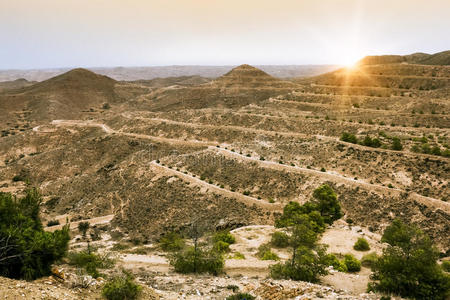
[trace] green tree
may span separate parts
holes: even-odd
[[[330,186],[326,184],[324,184],[314,190],[313,195],[314,199],[313,202],[315,205],[326,223],[331,224],[336,220],[342,217],[341,207],[336,194]]]
[[[179,234],[174,232],[170,232],[162,237],[159,242],[162,249],[169,252],[182,250],[185,246],[185,242]]]
[[[78,228],[79,232],[81,232],[83,236],[84,237],[85,237],[88,230],[90,226],[89,222],[85,221],[87,222],[82,222],[78,223]]]
[[[319,276],[328,274],[326,269],[328,266],[324,263],[325,247],[316,247],[316,249],[312,249],[306,246],[302,246],[298,248],[297,247],[294,261],[276,264],[270,267],[270,273],[272,278],[277,279],[286,279],[299,280],[311,282],[318,282]]]
[[[276,247],[283,248],[288,247],[290,242],[290,238],[285,232],[277,231],[273,233],[271,239],[271,244]]]
[[[37,190],[33,189],[28,191],[24,197],[18,199],[7,193],[0,193],[0,275],[12,278],[21,278],[30,280],[51,274],[50,273],[52,264],[63,257],[66,253],[68,248],[68,243],[70,239],[68,226],[54,232],[45,232],[39,216],[39,206],[42,200]]]
[[[397,294],[403,297],[422,299],[447,299],[450,295],[450,277],[444,273],[437,263],[439,253],[432,243],[429,237],[416,227],[405,224],[397,218],[385,231],[382,237],[382,241],[390,245],[383,251],[383,255],[377,259],[372,268],[373,273],[370,277],[375,281],[369,284],[369,288],[378,291]]]

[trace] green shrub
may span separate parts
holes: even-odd
[[[159,242],[162,249],[162,250],[167,252],[178,251],[184,248],[185,244],[184,240],[180,237],[180,235],[174,232],[167,234],[161,238]]]
[[[111,249],[114,251],[120,251],[125,250],[131,247],[130,246],[130,245],[122,243],[115,243]]]
[[[370,250],[370,248],[369,244],[366,239],[362,238],[358,238],[357,242],[354,244],[353,248],[358,251],[366,251]]]
[[[60,224],[59,220],[49,220],[47,223],[47,227],[55,226]]]
[[[344,262],[339,260],[334,254],[326,254],[323,258],[323,263],[327,266],[331,266],[336,270],[340,272],[346,272],[348,271],[347,267]]]
[[[448,260],[444,260],[446,261],[443,261],[441,265],[442,269],[446,272],[450,272],[450,261]]]
[[[213,250],[219,253],[225,253],[230,251],[229,244],[223,241],[222,241],[218,240],[220,241],[215,242],[213,246]]]
[[[124,274],[115,276],[108,280],[104,286],[102,290],[102,296],[109,300],[133,300],[137,299],[142,289],[142,287],[135,283],[133,276],[131,274],[124,272]]]
[[[183,251],[174,254],[170,259],[170,264],[174,267],[176,272],[185,274],[190,273],[210,273],[216,275],[222,272],[224,265],[224,260],[221,254],[216,252],[212,250],[206,251],[200,248],[189,247]]]
[[[377,254],[374,252],[367,254],[362,257],[361,262],[362,266],[369,267],[371,267],[377,262],[378,258]]]
[[[392,150],[400,151],[404,148],[403,147],[399,138],[397,137],[393,137],[392,142]]]
[[[30,280],[51,274],[51,265],[56,261],[64,257],[67,252],[68,244],[70,239],[68,226],[64,226],[62,230],[57,230],[53,233],[44,231],[39,215],[40,206],[42,200],[37,190],[33,189],[27,191],[25,196],[20,198],[15,198],[9,193],[0,193],[0,276],[4,276],[17,279],[23,279]]]
[[[271,240],[271,244],[275,247],[284,248],[289,246],[289,237],[286,233],[278,231],[272,234]]]
[[[24,176],[20,175],[15,175],[12,180],[15,182],[24,181],[26,181],[26,178]]]
[[[97,271],[98,268],[102,269],[111,268],[114,264],[114,260],[110,259],[107,255],[101,255],[93,253],[89,250],[84,250],[77,252],[69,252],[68,257],[68,264],[75,266],[79,268],[84,268],[86,272],[90,275],[95,278],[99,277],[101,274]]]
[[[213,237],[213,242],[215,243],[219,241],[226,242],[224,243],[230,244],[234,244],[235,242],[235,237],[228,231],[221,231],[216,233],[215,233]]]
[[[233,295],[232,295],[226,298],[226,300],[252,300],[256,299],[255,297],[250,294],[246,293],[238,293]]]
[[[238,291],[239,289],[240,288],[236,285],[227,285],[226,288],[233,291],[234,292]]]
[[[348,254],[344,256],[344,264],[346,265],[348,272],[359,272],[361,269],[361,262],[352,255],[350,254]]]
[[[343,132],[341,138],[342,141],[351,143],[356,144],[358,143],[358,141],[355,135],[354,134],[350,134],[346,132]]]
[[[235,252],[233,256],[230,258],[235,259],[245,259],[245,255],[239,252]]]
[[[371,278],[375,281],[369,284],[369,289],[387,293],[394,293],[406,298],[429,299],[448,299],[450,291],[450,276],[444,273],[437,263],[439,253],[432,243],[429,237],[416,227],[405,224],[397,218],[384,232],[381,241],[390,244],[387,248],[383,250],[383,255],[380,257],[372,268],[373,272]]]
[[[86,235],[86,233],[90,226],[89,222],[79,222],[78,224],[78,228],[79,232],[81,232],[84,238]]]
[[[268,244],[263,244],[258,247],[258,251],[256,254],[256,256],[262,260],[275,260],[275,261],[279,260],[279,258],[277,254],[271,251],[270,245]]]
[[[441,155],[441,151],[440,147],[436,146],[434,146],[431,150],[431,154],[436,155]]]

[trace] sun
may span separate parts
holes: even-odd
[[[343,55],[341,64],[345,67],[349,69],[353,69],[356,68],[359,61],[362,57],[361,55],[356,54],[349,52],[348,52],[344,54]]]

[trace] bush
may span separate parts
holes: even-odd
[[[450,272],[450,261],[446,260],[447,261],[443,261],[441,265],[442,269],[446,272]]]
[[[272,234],[271,240],[271,244],[275,247],[284,248],[289,246],[289,237],[286,233],[278,231]]]
[[[226,300],[252,300],[256,299],[255,297],[250,294],[246,293],[238,293],[233,295],[232,295],[226,298]]]
[[[26,178],[20,175],[15,175],[12,180],[15,182],[24,181],[26,181]]]
[[[86,233],[90,226],[89,222],[82,222],[78,223],[78,229],[82,234],[84,238],[86,235]]]
[[[383,255],[380,257],[372,268],[373,272],[371,278],[375,281],[369,285],[369,289],[387,293],[394,293],[406,298],[429,299],[447,299],[450,295],[450,276],[444,273],[437,263],[439,253],[432,243],[429,237],[420,230],[414,226],[408,225],[397,219],[385,230],[381,241],[389,244],[389,246],[383,250]]]
[[[163,237],[161,238],[159,242],[162,249],[162,250],[167,252],[178,251],[184,248],[185,244],[184,240],[183,240],[179,234],[173,232],[167,234]]]
[[[377,254],[374,252],[367,254],[362,257],[361,262],[362,266],[369,267],[371,267],[377,262],[378,258]]]
[[[235,242],[235,237],[228,231],[220,231],[222,232],[217,232],[213,237],[213,242],[215,243],[220,241],[224,242],[228,244],[234,244]]]
[[[348,272],[359,272],[361,269],[361,262],[352,255],[350,254],[348,254],[344,256],[344,264],[346,265]]]
[[[85,250],[78,252],[69,252],[68,257],[68,264],[75,266],[79,268],[84,268],[86,272],[94,278],[98,278],[101,274],[98,272],[97,268],[103,269],[110,268],[114,265],[114,261],[106,255],[99,255],[95,253],[90,252],[90,250]]]
[[[115,243],[112,247],[111,249],[114,251],[120,251],[125,250],[131,247],[130,246],[130,245],[122,243]]]
[[[0,276],[4,276],[16,279],[23,279],[30,280],[51,274],[51,265],[56,261],[64,257],[67,252],[68,244],[70,239],[68,226],[64,226],[62,230],[57,230],[53,233],[44,231],[43,226],[39,217],[39,208],[42,200],[37,190],[33,189],[27,191],[25,196],[17,199],[9,193],[0,193]]]
[[[301,206],[298,202],[291,201],[284,207],[282,216],[275,220],[275,227],[288,227],[296,224],[300,219],[307,218],[314,222],[314,227],[317,228],[317,231],[320,232],[325,223],[323,219],[317,209],[316,203],[308,202]]]
[[[323,259],[323,263],[327,266],[331,266],[336,270],[340,272],[346,272],[348,271],[347,267],[344,262],[339,260],[334,254],[326,254]]]
[[[307,247],[302,246],[296,250],[294,262],[288,261],[284,263],[279,263],[271,266],[270,271],[271,277],[275,279],[288,279],[305,281],[312,282],[317,282],[320,275],[327,275],[326,266],[323,262],[324,251],[318,249],[318,251],[314,251]]]
[[[133,300],[137,299],[142,289],[142,287],[135,283],[134,279],[132,275],[124,271],[124,274],[113,277],[107,281],[102,290],[102,296],[109,300]]]
[[[259,246],[258,251],[256,254],[256,256],[262,260],[275,260],[275,261],[279,260],[279,258],[277,254],[271,251],[271,249],[269,245],[267,244],[263,244]]]
[[[219,253],[225,253],[230,251],[229,244],[223,241],[216,241],[213,246],[213,250]]]
[[[400,151],[404,148],[403,147],[399,138],[397,137],[393,137],[392,142],[392,150]]]
[[[347,133],[348,132],[343,132],[341,138],[342,141],[351,143],[356,144],[358,143],[358,141],[355,135]]]
[[[170,264],[174,267],[176,272],[185,274],[190,273],[210,273],[216,275],[222,272],[224,265],[224,260],[221,254],[216,252],[212,250],[206,251],[200,248],[189,247],[183,251],[178,252],[170,258]]]
[[[230,258],[235,259],[245,259],[245,255],[239,252],[235,252],[233,256]]]
[[[358,251],[366,251],[370,250],[370,247],[366,239],[362,238],[358,238],[357,242],[354,244],[353,248]]]
[[[60,224],[59,220],[49,220],[47,223],[47,227],[55,226]]]

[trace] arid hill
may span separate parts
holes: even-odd
[[[215,80],[212,84],[222,88],[236,88],[240,89],[245,88],[258,88],[262,89],[279,88],[292,88],[295,86],[291,82],[283,81],[279,79],[273,77],[261,70],[250,65],[244,64],[233,69],[229,72]]]
[[[368,56],[359,61],[357,65],[373,65],[382,64],[405,63],[417,64],[428,65],[450,65],[450,51],[443,51],[435,54],[417,53],[401,56],[403,55],[388,55],[372,56]]]
[[[175,86],[157,90],[149,95],[150,105],[150,109],[166,111],[174,109],[188,108],[225,107],[241,107],[252,103],[256,103],[274,96],[289,92],[295,87],[295,83],[279,80],[258,69],[248,65],[243,65],[235,68],[226,74],[209,83],[191,87],[180,87]]]
[[[7,122],[20,121],[24,123],[35,124],[36,122],[49,121],[56,119],[63,119],[78,118],[84,111],[88,111],[92,108],[98,108],[107,103],[116,103],[122,101],[116,89],[116,81],[105,76],[99,75],[84,69],[75,69],[66,73],[42,82],[18,89],[7,91],[0,95],[0,106],[2,111],[7,113],[1,116],[0,124]]]
[[[8,90],[11,90],[23,88],[34,84],[37,82],[31,82],[23,78],[20,78],[12,81],[8,81],[0,82],[0,92]]]

